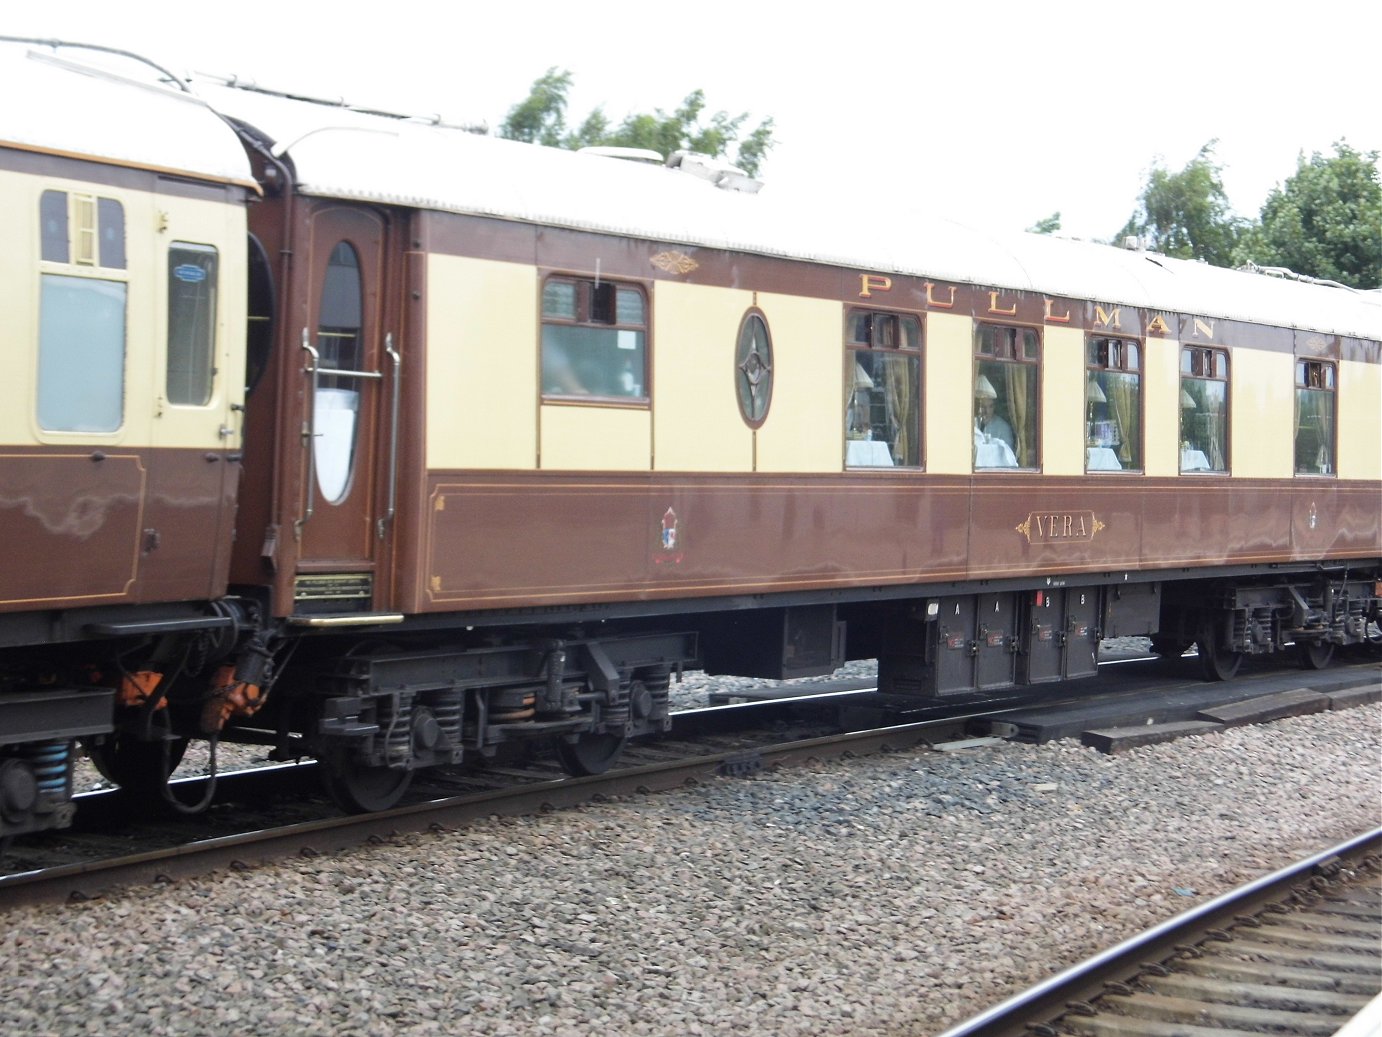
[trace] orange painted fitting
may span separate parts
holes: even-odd
[[[204,706],[201,718],[201,727],[205,733],[212,734],[223,729],[226,722],[234,716],[252,716],[262,706],[262,695],[260,686],[241,680],[235,680],[235,666],[228,665],[220,668],[212,680],[212,691]]]
[[[163,677],[162,673],[154,671],[136,671],[138,672],[125,674],[121,681],[117,695],[118,703],[123,706],[130,707],[142,706],[152,697]],[[166,707],[166,700],[160,699],[155,708],[162,709]]]

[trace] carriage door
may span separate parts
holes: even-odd
[[[301,329],[304,478],[299,562],[295,596],[295,612],[368,612],[387,607],[384,540],[388,528],[387,493],[393,444],[385,441],[396,426],[388,402],[396,397],[398,362],[392,338],[383,327],[381,309],[386,224],[382,217],[368,211],[334,206],[318,210],[311,218],[307,322]]]

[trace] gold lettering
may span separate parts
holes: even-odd
[[[1000,293],[997,291],[989,291],[990,299],[989,313],[1003,315],[1016,315],[1017,310],[1015,301],[1010,308],[1006,309],[1000,308],[998,298]]]
[[[933,291],[936,286],[930,282],[926,282],[924,286],[926,294],[926,300],[928,307],[943,309],[948,309],[953,308],[956,304],[956,294],[957,290],[955,286],[949,286],[949,301],[943,301],[936,299]]]
[[[1035,515],[1036,525],[1038,537],[1039,539],[1045,537],[1046,534],[1043,528],[1042,515]]]
[[[1162,315],[1158,314],[1148,323],[1147,330],[1148,333],[1169,334],[1170,330]]]
[[[1079,516],[1079,523],[1077,533],[1077,535],[1083,538],[1088,535],[1088,532],[1085,520],[1085,516],[1082,512]]]
[[[1196,335],[1212,339],[1214,336],[1214,325],[1212,321],[1207,321],[1197,317],[1193,319],[1194,331]]]
[[[1114,307],[1110,312],[1106,312],[1102,306],[1096,304],[1095,311],[1095,324],[1104,327],[1120,328],[1120,308]]]
[[[892,281],[889,276],[872,274],[860,274],[861,288],[859,294],[861,298],[870,298],[875,290],[881,292],[891,291]]]
[[[1068,307],[1063,315],[1058,316],[1053,313],[1053,306],[1055,301],[1049,297],[1045,299],[1045,318],[1047,322],[1056,323],[1068,323],[1072,320]]]
[[[1063,518],[1063,531],[1061,535],[1068,537],[1072,535],[1073,529],[1073,517],[1069,515],[1065,515]]]

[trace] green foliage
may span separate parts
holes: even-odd
[[[1213,150],[1218,141],[1209,141],[1181,171],[1172,173],[1159,165],[1153,166],[1140,199],[1139,207],[1119,234],[1119,238],[1134,235],[1143,238],[1149,249],[1177,258],[1198,259],[1219,266],[1231,265],[1234,259],[1234,248],[1245,229],[1245,222],[1232,215],[1222,184],[1220,166],[1214,159]]]
[[[510,110],[498,132],[501,137],[550,146],[574,149],[590,146],[614,146],[649,149],[666,156],[680,149],[728,159],[751,176],[756,174],[766,153],[773,145],[773,121],[769,118],[740,138],[749,114],[731,116],[722,110],[706,116],[704,91],[696,89],[670,114],[661,109],[628,115],[619,125],[612,128],[601,107],[593,110],[576,130],[568,130],[565,115],[572,73],[553,67],[535,81],[528,97]]]
[[[1270,193],[1262,209],[1260,225],[1240,243],[1237,254],[1239,261],[1288,268],[1294,272],[1362,288],[1382,288],[1382,182],[1379,178],[1378,152],[1358,153],[1339,140],[1331,157],[1315,152],[1308,161],[1301,153],[1295,174]]]
[[[1026,230],[1030,233],[1052,235],[1061,229],[1061,213],[1057,211],[1039,220]]]

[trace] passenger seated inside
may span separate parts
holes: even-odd
[[[976,384],[975,395],[975,467],[1017,467],[1017,460],[1014,452],[1015,438],[1010,424],[996,412],[997,394],[989,379],[981,373]]]

